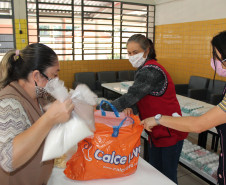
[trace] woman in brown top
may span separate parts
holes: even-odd
[[[69,99],[62,103],[55,100],[45,113],[43,107],[47,104],[49,99],[43,88],[47,84],[49,80],[58,76],[59,68],[59,64],[56,53],[48,47],[42,44],[36,43],[28,46],[24,49],[20,51],[14,50],[7,52],[0,64],[0,185],[46,185],[53,166],[53,161],[41,162],[44,140],[51,128],[58,123],[66,122],[70,117],[70,115],[74,107],[72,103]]]

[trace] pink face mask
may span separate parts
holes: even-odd
[[[216,72],[219,76],[226,77],[226,69],[224,69],[222,68],[222,64],[219,60],[215,60],[215,64],[214,66],[214,61],[212,57],[211,62],[211,66],[213,69],[214,70],[216,70]],[[216,69],[215,69],[215,65],[216,65]]]

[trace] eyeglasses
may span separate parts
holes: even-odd
[[[39,72],[49,81],[53,79],[51,78],[50,78],[46,75],[40,71]]]
[[[221,61],[221,63],[225,63],[226,61],[226,59],[225,59]]]
[[[226,59],[222,60],[219,60],[223,66],[224,65],[226,68]]]

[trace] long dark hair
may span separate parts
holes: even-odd
[[[215,69],[214,73],[213,82],[213,87],[211,88],[214,88],[214,84],[216,75],[216,64],[215,60],[217,59],[217,60],[221,61],[225,59],[226,59],[226,31],[223,31],[221,32],[215,36],[213,38],[211,42],[212,48],[212,52],[214,63],[214,69]],[[221,55],[221,59],[217,54],[216,50],[218,50]]]
[[[226,59],[226,31],[223,31],[221,32],[215,36],[213,38],[211,42],[213,51],[213,58],[216,59],[221,60],[219,61]],[[216,49],[218,50],[221,55],[221,57],[220,59],[218,55],[217,57]]]
[[[44,73],[47,68],[54,65],[57,60],[57,56],[55,52],[50,48],[44,44],[36,43],[34,44],[29,45],[22,50],[19,51],[15,50],[8,51],[4,56],[0,64],[0,89],[4,88],[6,86],[13,81],[16,81],[20,79],[27,79],[30,72],[35,71],[33,70],[38,70],[42,73]]]
[[[149,53],[147,57],[147,59],[151,60],[152,59],[157,60],[156,57],[155,48],[154,50],[154,45],[151,39],[148,38],[141,34],[135,34],[133,35],[128,39],[127,44],[128,46],[128,43],[132,41],[138,43],[141,47],[142,49],[146,51],[149,47]]]

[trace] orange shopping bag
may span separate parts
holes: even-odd
[[[95,112],[95,122],[96,130],[93,138],[87,138],[81,141],[78,145],[78,150],[67,163],[66,168],[64,172],[67,177],[74,180],[86,180],[97,179],[114,178],[126,176],[133,174],[136,171],[140,152],[140,139],[143,128],[143,126],[139,125],[140,121],[139,117],[131,114],[131,117],[125,117],[124,113],[120,113],[107,101],[103,100],[100,105],[100,110]],[[101,107],[104,101],[110,105],[114,112],[103,111]]]

